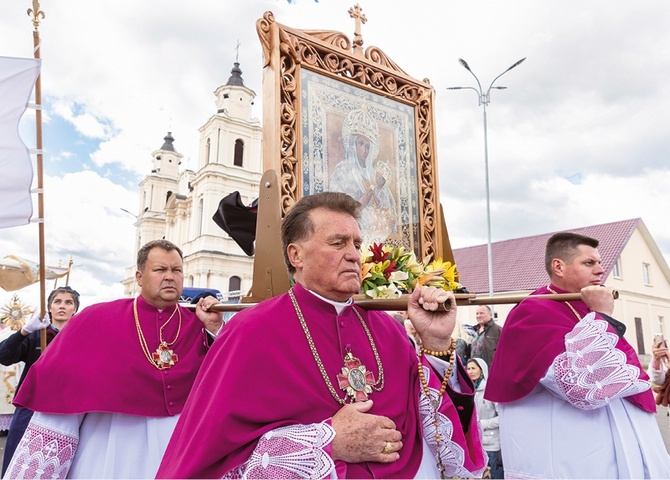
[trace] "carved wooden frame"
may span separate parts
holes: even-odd
[[[434,122],[434,90],[427,79],[420,81],[409,76],[378,48],[372,46],[363,51],[361,38],[357,30],[353,43],[344,33],[334,31],[293,29],[277,23],[272,12],[267,12],[257,22],[257,32],[261,41],[264,59],[263,70],[263,158],[264,170],[275,169],[279,178],[281,212],[282,216],[301,195],[302,176],[300,160],[302,156],[301,109],[301,71],[303,67],[317,73],[411,106],[414,111],[415,137],[418,183],[418,197],[420,229],[418,255],[422,258],[441,256],[446,259],[452,256],[450,246],[447,252],[443,251],[443,240],[447,245],[446,230],[440,210]]]

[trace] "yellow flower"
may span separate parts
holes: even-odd
[[[426,272],[432,272],[436,275],[440,275],[444,280],[445,285],[442,287],[448,290],[454,290],[461,286],[456,280],[457,276],[456,265],[448,261],[443,261],[442,258],[437,258],[426,267]]]

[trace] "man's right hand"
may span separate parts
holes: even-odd
[[[35,331],[44,329],[48,327],[50,323],[50,319],[48,313],[45,315],[44,320],[40,319],[40,313],[37,309],[33,314],[33,315],[23,326],[21,331],[24,336],[26,336]]]
[[[590,310],[608,315],[612,314],[614,310],[614,298],[612,293],[612,289],[605,287],[592,285],[581,289],[581,296],[582,300],[588,306]]]
[[[395,423],[389,418],[366,413],[373,407],[372,399],[364,402],[357,402],[343,406],[332,418],[331,423],[336,434],[332,444],[332,460],[340,460],[350,463],[373,462],[390,463],[400,459],[398,452],[402,447],[402,435],[395,427]],[[390,453],[383,453],[388,442]]]

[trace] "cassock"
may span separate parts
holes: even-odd
[[[220,478],[224,476],[255,478],[411,478],[417,475],[436,474],[436,427],[441,435],[439,454],[447,476],[480,477],[486,463],[473,410],[474,387],[460,363],[452,374],[460,388],[460,393],[450,383],[444,396],[438,399],[441,379],[425,359],[422,367],[433,400],[438,400],[437,414],[420,386],[417,357],[401,324],[382,312],[365,311],[351,304],[341,304],[340,313],[332,303],[296,284],[292,289],[305,321],[306,329],[302,327],[289,294],[279,296],[236,314],[227,324],[206,358],[157,474],[157,478]],[[344,357],[349,351],[370,374],[372,408],[368,413],[390,417],[404,437],[399,461],[387,464],[334,462],[331,457],[334,432],[329,420],[343,407],[336,399],[345,399],[337,378],[345,366]],[[369,330],[369,337],[354,310],[358,311]]]
[[[139,296],[137,300],[137,318],[134,313],[133,298],[93,305],[74,316],[30,370],[14,403],[19,406],[36,411],[7,471],[7,478],[50,478],[52,474],[59,478],[140,478],[154,475],[178,417],[181,412],[210,342],[201,322],[194,313],[182,307],[168,307],[161,311]],[[141,338],[145,339],[150,356],[163,338],[178,358],[171,368],[160,370],[150,363],[141,346]]]
[[[670,460],[654,416],[656,410],[648,375],[643,371],[636,353],[624,337],[625,325],[609,316],[590,311],[583,301],[562,302],[535,298],[531,295],[566,292],[552,285],[537,290],[511,311],[503,328],[486,387],[485,398],[499,403],[501,448],[506,477],[517,478],[670,478]]]

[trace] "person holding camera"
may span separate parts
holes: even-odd
[[[670,360],[670,354],[668,351],[667,343],[661,335],[659,338],[654,337],[654,344],[652,348],[652,360],[647,371],[653,384],[660,386],[665,382],[666,374],[668,370],[668,363]]]
[[[504,326],[490,372],[485,399],[499,403],[501,448],[506,477],[517,478],[670,478],[670,459],[655,419],[656,406],[648,376],[641,366],[636,352],[624,337],[625,325],[613,318],[614,298],[612,290],[601,285],[603,269],[596,239],[569,232],[561,232],[550,237],[546,245],[545,264],[550,283],[534,292],[511,311]],[[535,297],[536,294],[581,293],[581,300],[563,301]]]
[[[652,388],[656,394],[656,404],[668,407],[670,403],[670,375],[668,375],[668,363],[670,360],[670,354],[668,351],[667,343],[662,334],[658,334],[654,336],[652,351],[652,360],[648,368],[647,372],[650,377],[651,382],[656,386]],[[667,414],[670,418],[670,409]]]

